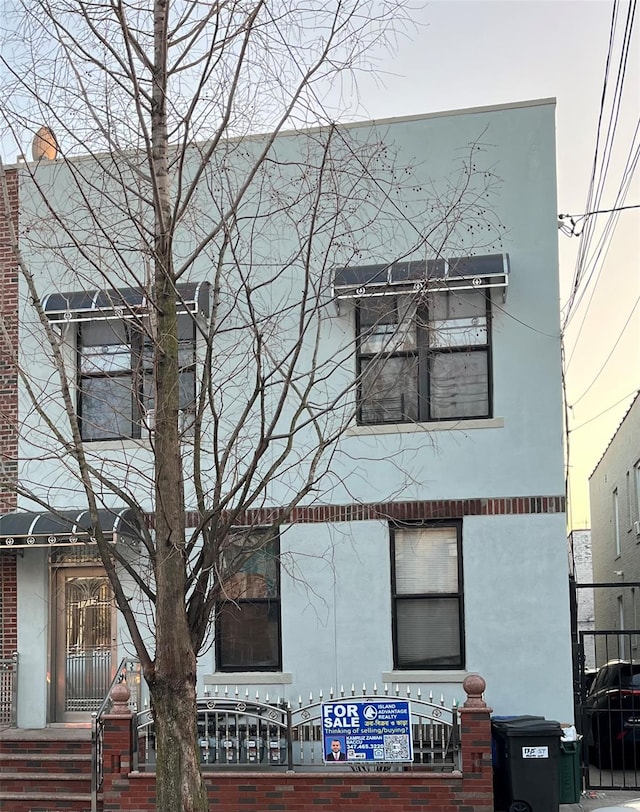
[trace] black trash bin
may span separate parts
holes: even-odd
[[[559,778],[561,726],[559,722],[533,716],[516,716],[492,719],[494,770],[494,786],[495,808],[507,812],[559,812]]]

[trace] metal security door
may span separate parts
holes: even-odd
[[[57,721],[71,721],[89,718],[90,713],[99,709],[112,681],[115,665],[115,609],[112,590],[104,571],[96,568],[69,567],[58,569],[56,577],[57,609],[56,614],[56,669],[55,714]]]

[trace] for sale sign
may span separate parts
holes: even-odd
[[[410,702],[403,700],[341,700],[322,704],[322,719],[325,763],[374,761],[383,762],[412,762],[413,756]]]

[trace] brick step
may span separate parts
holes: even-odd
[[[0,736],[0,810],[9,812],[91,812],[91,778],[92,750],[90,730],[48,729],[25,732],[13,729],[3,732]]]
[[[24,757],[33,757],[40,754],[42,755],[74,757],[91,754],[91,743],[82,741],[76,742],[70,742],[66,741],[56,742],[39,743],[31,741],[11,740],[11,741],[0,739],[0,753],[5,757],[13,755],[20,755]]]
[[[90,771],[78,772],[80,771],[70,772],[52,772],[46,771],[30,772],[18,771],[9,772],[2,772],[2,787],[6,788],[6,783],[12,780],[29,781],[35,781],[45,779],[50,782],[61,781],[65,782],[74,781],[91,781],[91,775]]]
[[[60,754],[28,752],[22,753],[0,753],[0,773],[4,775],[7,771],[20,772],[34,772],[40,765],[49,769],[50,764],[56,764],[73,767],[78,766],[90,772],[92,758],[91,753]]]
[[[3,789],[0,793],[0,809],[6,809],[12,812],[91,812],[91,793],[65,793],[39,792],[35,793],[29,792],[5,792]],[[102,805],[101,798],[98,806],[99,810]]]
[[[2,773],[2,793],[13,793],[24,796],[41,793],[48,793],[49,798],[58,798],[59,793],[68,793],[75,794],[90,793],[91,787],[91,775],[66,774],[62,773],[51,774],[43,773]]]
[[[57,793],[53,797],[51,792],[15,792],[0,790],[0,801],[7,800],[21,800],[26,799],[44,801],[54,801],[53,805],[58,801],[74,801],[91,802],[91,792],[63,793]]]

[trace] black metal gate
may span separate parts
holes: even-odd
[[[578,630],[577,595],[579,589],[616,589],[638,589],[640,583],[579,584],[571,583],[571,604],[574,680],[574,696],[576,727],[582,736],[583,773],[585,789],[640,790],[640,629],[610,629]]]

